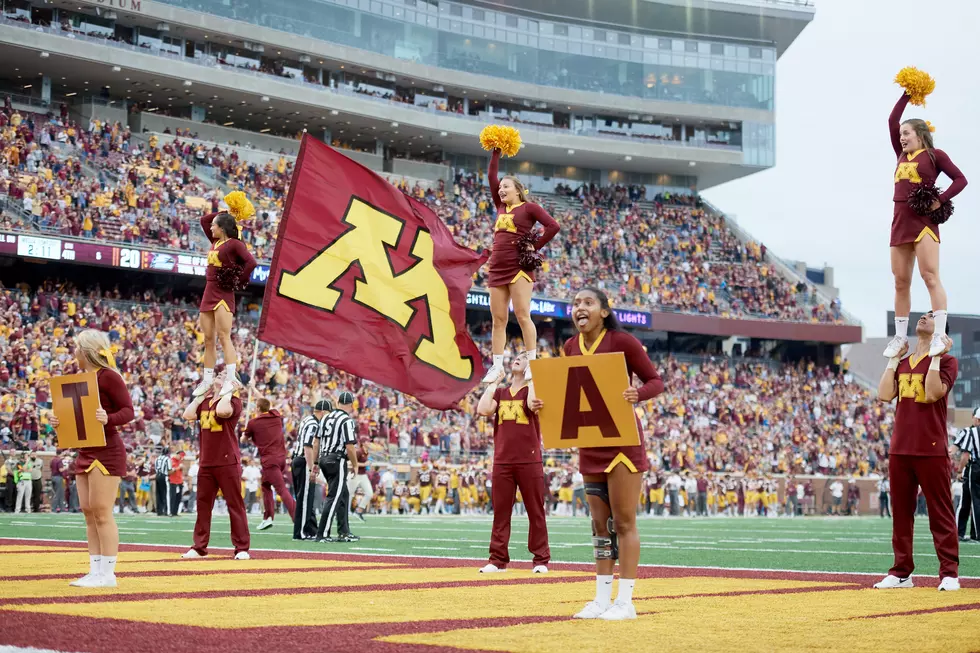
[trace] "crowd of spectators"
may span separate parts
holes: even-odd
[[[292,174],[293,157],[272,155],[264,164],[245,159],[237,150],[204,143],[179,135],[174,139],[136,138],[121,124],[92,118],[86,130],[62,116],[22,115],[8,108],[0,116],[0,191],[22,210],[12,212],[8,227],[27,221],[43,230],[66,235],[201,251],[208,245],[197,225],[201,214],[219,209],[222,192],[203,182],[195,172],[201,169],[250,195],[258,208],[258,217],[244,227],[242,237],[259,259],[269,260]],[[645,186],[585,185],[574,188],[559,185],[557,194],[537,198],[562,225],[562,233],[545,249],[545,266],[538,272],[535,292],[543,296],[564,297],[587,282],[605,288],[617,305],[644,310],[667,310],[800,321],[840,322],[839,306],[822,304],[811,289],[800,290],[772,268],[763,246],[739,241],[721,216],[705,210],[696,194],[663,193],[647,199]],[[483,172],[458,173],[450,183],[421,184],[395,180],[402,190],[428,204],[450,228],[460,243],[481,250],[492,244],[492,204]],[[485,281],[482,271],[474,280],[478,287]]]
[[[750,359],[679,359],[669,356],[657,362],[669,392],[638,409],[654,468],[722,472],[865,474],[878,469],[885,455],[892,408],[878,403],[844,371],[807,364],[785,365]],[[136,420],[123,429],[123,438],[132,450],[151,448],[165,438],[193,450],[196,430],[179,418],[184,402],[199,379],[203,337],[197,322],[196,306],[181,298],[144,291],[128,296],[96,286],[82,290],[64,282],[47,281],[40,288],[18,287],[0,291],[0,448],[55,449],[54,435],[48,423],[50,400],[47,380],[53,375],[75,372],[71,338],[82,328],[95,327],[109,333],[118,367],[126,380],[136,408]],[[301,415],[319,396],[347,388],[355,393],[359,433],[370,439],[377,455],[421,458],[483,456],[492,442],[490,423],[475,416],[476,394],[465,397],[458,411],[441,412],[425,408],[410,397],[275,347],[260,345],[254,377],[246,381],[284,413],[288,438],[292,438]],[[251,356],[259,306],[243,302],[233,338],[246,361]],[[556,356],[555,342],[541,342],[540,356]],[[473,334],[488,355],[487,328]]]

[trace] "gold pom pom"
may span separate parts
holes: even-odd
[[[935,90],[935,80],[928,74],[914,67],[905,67],[899,71],[895,78],[895,82],[904,88],[911,104],[919,106],[926,106],[925,98]]]
[[[224,201],[228,207],[228,212],[235,218],[236,222],[241,222],[250,218],[255,214],[255,209],[253,205],[242,191],[234,191],[224,196]]]
[[[491,151],[496,148],[499,148],[504,156],[511,157],[515,156],[521,148],[522,142],[519,131],[513,127],[493,124],[485,127],[480,134],[480,138],[481,146],[486,150]]]
[[[926,121],[926,124],[930,132],[931,133],[935,133],[936,129],[934,125],[930,121]]]

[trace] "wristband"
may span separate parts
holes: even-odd
[[[897,370],[898,364],[899,366],[900,361],[898,357],[894,357],[889,359],[886,369],[894,371]]]
[[[930,371],[939,371],[941,364],[941,356],[937,356],[932,358],[929,368]]]

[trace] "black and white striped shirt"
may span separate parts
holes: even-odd
[[[291,452],[293,457],[300,457],[304,456],[304,450],[306,446],[312,446],[314,440],[317,436],[319,429],[319,421],[312,415],[306,415],[300,423],[296,439]]]
[[[953,444],[961,451],[970,454],[970,461],[974,463],[980,462],[980,427],[975,426],[971,426],[960,431],[955,438]]]
[[[171,470],[171,460],[169,455],[165,454],[160,454],[155,461],[155,470],[157,474],[162,474],[167,475]]]
[[[356,444],[356,424],[352,417],[342,410],[336,409],[327,414],[321,421],[319,426],[320,448],[319,455],[339,454],[344,455],[348,444]]]

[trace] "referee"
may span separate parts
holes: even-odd
[[[156,457],[155,466],[156,477],[155,481],[156,499],[156,511],[158,516],[164,517],[170,515],[171,493],[169,479],[169,475],[172,469],[171,460],[169,453],[169,448],[163,447],[161,453]]]
[[[313,444],[318,435],[320,420],[334,408],[329,400],[319,400],[314,406],[312,415],[305,416],[300,424],[298,434],[291,451],[292,459],[291,465],[294,496],[296,503],[293,540],[316,539],[317,525],[314,509],[314,496],[316,488],[315,477],[318,471],[314,461],[315,451]]]
[[[975,541],[980,541],[980,529],[977,521],[980,516],[980,408],[976,408],[973,415],[973,425],[959,432],[954,440],[954,445],[961,454],[958,461],[962,469],[963,493],[958,516],[958,534],[960,542]],[[967,521],[970,521],[970,532],[967,538]]]
[[[328,484],[327,501],[320,519],[317,534],[317,542],[354,542],[361,539],[350,533],[348,517],[350,502],[349,490],[347,485],[348,473],[354,473],[357,468],[356,449],[356,423],[352,417],[354,397],[352,393],[344,391],[338,397],[339,406],[322,418],[313,447],[319,451],[319,466]],[[335,514],[337,521],[337,538],[333,539],[330,535]]]

